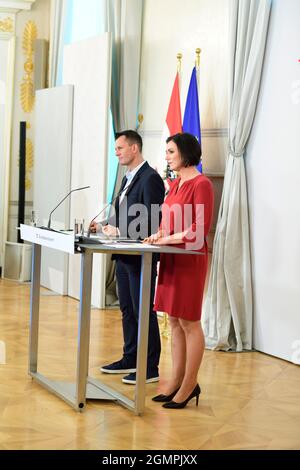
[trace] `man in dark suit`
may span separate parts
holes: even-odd
[[[115,216],[109,219],[109,223],[102,228],[103,233],[109,236],[119,236],[133,238],[144,238],[157,231],[159,223],[158,208],[163,202],[165,191],[163,181],[157,172],[142,158],[142,140],[138,133],[130,129],[116,134],[115,150],[120,164],[127,167],[127,172],[123,180],[115,206]],[[116,262],[116,274],[120,306],[122,313],[122,320],[124,343],[122,359],[104,366],[100,369],[103,373],[118,374],[130,374],[122,378],[123,383],[136,384],[136,366],[140,283],[141,257],[132,255],[113,255]],[[161,348],[159,330],[156,313],[153,309],[153,305],[157,267],[157,258],[153,257],[151,281],[151,296],[149,312],[149,334],[148,343],[147,374],[146,383],[159,381],[159,374],[158,367]],[[99,224],[93,222],[90,227],[91,232],[99,231]],[[156,210],[151,210],[154,206]]]

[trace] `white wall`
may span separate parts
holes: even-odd
[[[300,206],[299,202],[300,170],[299,136],[300,126],[300,67],[299,60],[300,31],[299,27],[300,11],[300,0],[276,0],[273,4],[261,91],[255,122],[247,152],[246,162],[249,191],[249,197],[255,316],[254,321],[254,346],[257,350],[295,362],[300,344]]]
[[[228,106],[227,96],[228,84],[227,78],[228,36],[228,0],[145,0],[142,46],[141,78],[140,89],[139,112],[143,114],[144,121],[140,129],[144,138],[144,155],[153,165],[160,146],[161,132],[163,127],[172,88],[177,68],[177,61],[176,57],[178,52],[183,53],[182,68],[182,113],[183,115],[191,72],[195,62],[195,51],[198,47],[202,48],[200,75],[200,105],[203,151],[203,166],[206,173],[224,173],[225,159],[227,147],[226,135]]]

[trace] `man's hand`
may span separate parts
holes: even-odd
[[[119,236],[119,232],[118,228],[111,225],[107,225],[102,228],[102,231],[106,236],[111,237],[115,237]]]
[[[96,233],[100,231],[101,229],[101,224],[94,221],[92,221],[89,227],[89,231],[92,233]]]

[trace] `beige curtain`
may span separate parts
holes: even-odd
[[[271,5],[271,0],[231,0],[230,51],[230,100],[229,145],[222,197],[214,242],[212,263],[207,295],[205,301],[202,321],[206,340],[206,347],[210,349],[231,350],[250,350],[252,346],[252,291],[247,190],[244,160],[246,146],[254,119],[261,78]]]
[[[141,42],[143,7],[144,0],[107,0],[106,6],[107,10],[107,31],[112,32],[112,84],[111,105],[114,127],[116,132],[126,129],[136,129],[137,123],[139,88],[140,66]],[[106,286],[106,305],[113,305],[117,302],[117,297],[115,277],[115,267],[110,256],[107,257]],[[114,195],[115,196],[125,172],[125,168],[119,167],[116,180]]]
[[[56,86],[58,70],[59,57],[62,52],[63,42],[63,26],[65,11],[66,2],[62,2],[61,0],[51,0],[50,7],[50,33],[49,56],[49,74],[48,79],[49,87],[53,87]]]

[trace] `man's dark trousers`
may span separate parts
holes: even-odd
[[[122,317],[124,341],[124,348],[123,355],[131,368],[136,366],[137,348],[139,309],[140,282],[141,268],[141,259],[140,256],[136,263],[129,264],[119,259],[116,260],[116,274],[120,307],[122,313]],[[148,359],[147,360],[147,376],[153,377],[158,375],[158,367],[161,349],[159,329],[156,312],[153,311],[153,306],[157,268],[157,262],[153,260],[151,278],[151,293],[149,315]]]

